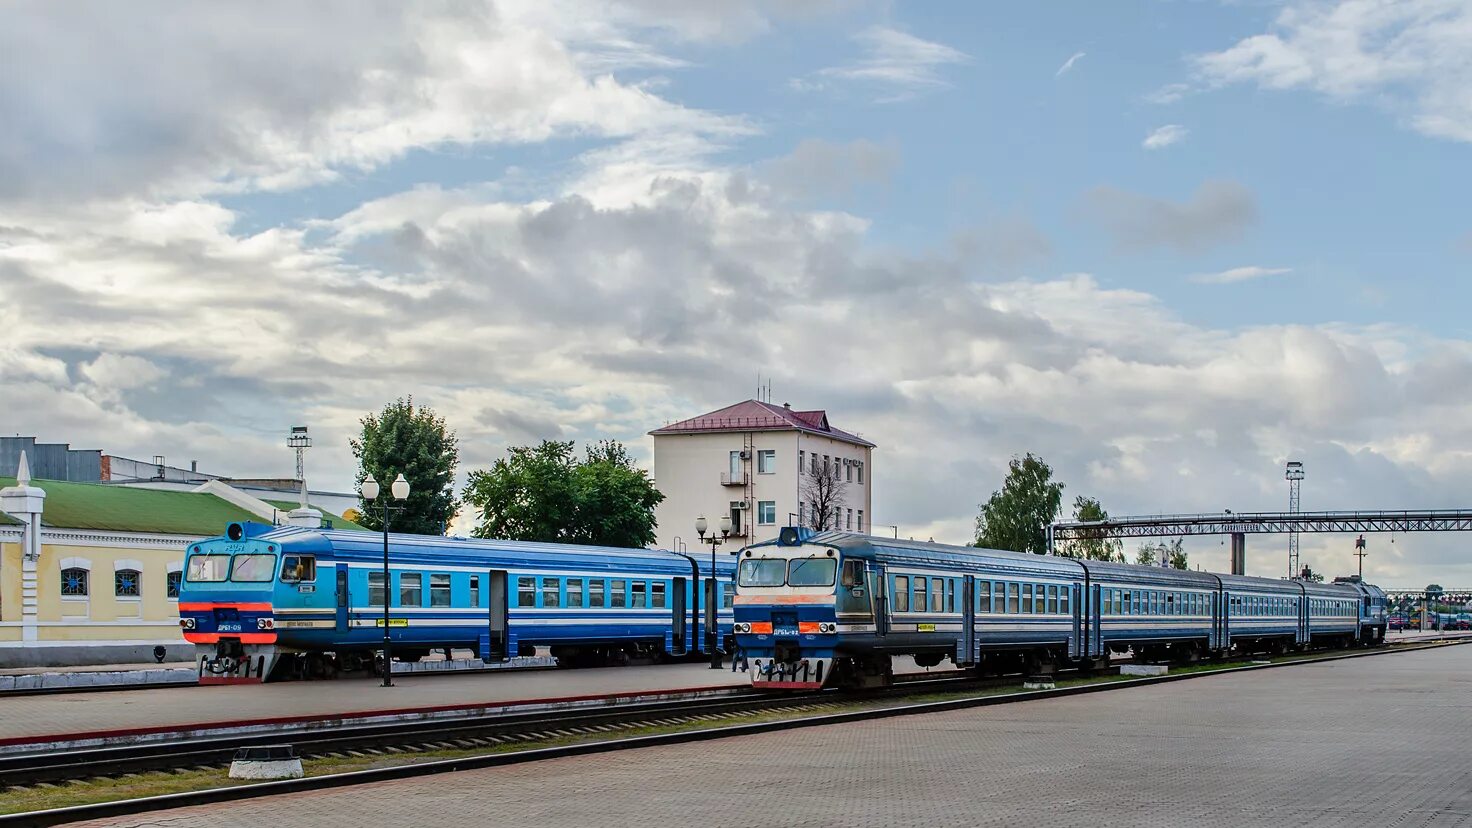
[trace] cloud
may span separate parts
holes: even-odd
[[[880,102],[906,99],[921,91],[949,86],[939,71],[944,67],[969,62],[969,56],[947,45],[923,39],[897,29],[885,26],[871,26],[853,37],[865,50],[864,56],[847,64],[820,69],[815,74],[819,84],[826,80],[878,87],[883,90]],[[788,84],[798,90],[814,88],[811,80],[796,79]]]
[[[1257,219],[1256,201],[1251,192],[1240,184],[1232,181],[1210,180],[1202,184],[1187,202],[1179,203],[1109,187],[1100,187],[1087,194],[1084,200],[1084,216],[1102,227],[1113,237],[1116,247],[1124,251],[1140,251],[1165,247],[1188,253],[1196,253],[1224,244],[1240,240]]]
[[[80,374],[98,386],[115,389],[127,389],[150,386],[166,376],[166,372],[158,366],[146,359],[138,356],[103,353],[90,362],[79,366]]]
[[[1161,149],[1177,143],[1182,140],[1188,135],[1189,131],[1186,127],[1175,124],[1168,124],[1152,130],[1142,143],[1142,147],[1149,150]]]
[[[898,147],[893,144],[880,144],[861,139],[844,145],[817,139],[803,140],[789,155],[763,163],[759,169],[759,176],[776,191],[798,197],[840,197],[850,194],[857,186],[887,182],[899,165],[900,157]]]
[[[1257,266],[1243,266],[1215,273],[1193,275],[1190,280],[1199,284],[1227,284],[1260,279],[1266,277],[1291,273],[1292,268],[1268,268]]]
[[[1183,83],[1167,84],[1145,96],[1146,102],[1161,105],[1166,105],[1178,102],[1191,92],[1191,85]]]
[[[1267,33],[1253,35],[1224,50],[1197,56],[1192,63],[1203,82],[1217,86],[1248,82],[1270,90],[1306,89],[1340,102],[1366,102],[1386,106],[1412,128],[1426,135],[1460,141],[1472,141],[1472,58],[1472,6],[1453,0],[1405,0],[1389,3],[1373,0],[1351,0],[1334,4],[1296,0],[1280,10]]]
[[[1079,60],[1086,56],[1085,52],[1080,51],[1075,53],[1066,60],[1055,72],[1055,77],[1061,76],[1071,70]]]

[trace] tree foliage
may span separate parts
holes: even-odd
[[[1172,568],[1183,570],[1188,568],[1187,553],[1183,550],[1183,538],[1176,538],[1169,542],[1153,543],[1149,542],[1142,543],[1137,552],[1136,564],[1158,566],[1162,552],[1166,557],[1167,565]]]
[[[976,546],[1042,554],[1047,552],[1046,528],[1059,513],[1064,483],[1052,481],[1052,469],[1042,460],[1029,453],[1023,459],[1013,458],[1001,489],[982,504],[976,522]]]
[[[513,447],[489,469],[470,472],[463,501],[477,510],[476,537],[638,548],[647,546],[655,541],[654,507],[664,499],[645,470],[636,468],[625,447],[616,441],[603,441],[587,447],[584,459],[576,458],[573,442],[543,441],[540,445]]]
[[[830,466],[821,467],[816,473],[804,475],[802,487],[802,498],[807,510],[806,525],[818,531],[842,529],[837,516],[837,509],[844,503],[847,490],[847,483],[840,473],[839,464],[835,462]]]
[[[1078,559],[1107,561],[1123,563],[1122,543],[1117,539],[1109,538],[1102,533],[1067,542],[1059,546],[1056,551],[1061,556]],[[1097,499],[1079,495],[1074,500],[1073,520],[1082,522],[1107,520],[1109,515]]]
[[[401,510],[393,515],[391,525],[393,531],[422,534],[444,534],[456,508],[453,483],[458,460],[458,441],[454,432],[447,429],[444,419],[427,406],[416,407],[411,397],[397,399],[377,414],[370,414],[361,419],[362,433],[349,443],[359,464],[356,481],[359,485],[371,473],[382,487],[381,503],[390,498],[389,487],[398,474],[402,473],[410,485],[410,493]],[[360,507],[360,524],[375,531],[383,529],[380,510]]]

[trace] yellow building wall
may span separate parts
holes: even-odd
[[[41,641],[89,641],[105,643],[183,639],[177,625],[177,601],[167,596],[167,576],[170,565],[182,561],[187,543],[182,539],[177,547],[130,548],[99,545],[45,544],[44,537],[38,567],[38,636]],[[61,596],[61,574],[63,560],[80,557],[89,563],[88,597],[84,600]],[[140,594],[138,598],[116,597],[115,592],[115,574],[117,561],[136,561],[140,566]]]
[[[22,614],[22,551],[20,543],[0,543],[0,621],[20,621]],[[5,628],[0,628],[0,640],[8,640],[5,635]]]

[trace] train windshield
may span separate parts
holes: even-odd
[[[228,578],[230,555],[195,555],[190,558],[186,577],[187,581],[196,583],[203,582],[223,582]]]
[[[833,586],[837,565],[836,559],[826,557],[822,558],[813,557],[792,560],[789,567],[788,582],[789,586]]]
[[[787,569],[787,560],[778,558],[776,559],[746,559],[742,561],[739,571],[738,585],[745,587],[772,587],[784,585]]]
[[[267,582],[272,580],[275,572],[275,555],[265,554],[244,554],[235,556],[230,579],[234,582]]]

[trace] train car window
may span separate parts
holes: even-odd
[[[1059,587],[1059,612],[1066,615],[1070,614],[1069,602],[1072,588],[1068,586]]]
[[[893,577],[893,612],[907,612],[909,608],[910,586],[908,576],[897,576]]]
[[[286,555],[282,557],[281,581],[287,583],[310,582],[315,581],[316,577],[315,556]]]
[[[1001,582],[993,582],[992,590],[993,590],[992,612],[997,613],[1001,613],[1005,612],[1005,584]]]
[[[584,581],[580,578],[569,578],[566,583],[566,590],[567,606],[570,608],[581,608],[584,604]]]
[[[991,586],[989,581],[978,581],[976,585],[978,598],[977,603],[977,613],[989,613],[991,610]]]
[[[1050,614],[1057,614],[1059,610],[1058,601],[1058,594],[1059,590],[1056,585],[1049,585],[1047,588],[1047,612]]]
[[[610,608],[621,608],[626,606],[626,581],[622,580],[611,580],[609,590]]]
[[[1021,584],[1021,600],[1020,611],[1025,614],[1029,614],[1033,612],[1033,584]]]
[[[368,585],[368,603],[372,606],[382,606],[384,602],[384,580],[382,572],[374,572],[370,571],[367,575]]]
[[[605,582],[601,579],[589,580],[588,587],[588,607],[605,607]]]
[[[447,574],[430,574],[430,607],[451,607],[451,576]]]
[[[480,607],[480,581],[479,576],[469,576],[469,605],[473,607]]]
[[[722,607],[728,609],[732,608],[734,603],[735,587],[734,583],[727,582],[722,584],[723,588],[723,596]]]
[[[535,579],[531,577],[519,577],[517,581],[518,597],[517,605],[520,607],[534,607],[536,603]]]
[[[636,608],[643,608],[647,606],[646,599],[646,584],[642,581],[633,581],[631,584],[632,600],[630,606]]]
[[[560,606],[560,582],[558,578],[544,577],[541,581],[542,605],[545,608],[556,608]]]
[[[234,556],[232,563],[230,581],[235,582],[245,582],[250,583],[271,581],[275,570],[275,562],[276,556],[271,554],[242,554]]]
[[[1007,589],[1008,595],[1007,612],[1010,614],[1018,614],[1020,611],[1019,605],[1020,585],[1016,583],[1007,583]]]
[[[1034,590],[1034,612],[1037,614],[1043,614],[1047,611],[1046,590],[1045,585],[1037,584]]]
[[[666,584],[663,582],[651,582],[650,587],[650,606],[653,608],[664,608],[666,605]]]
[[[1123,615],[1128,604],[1127,596],[1119,589],[1113,590],[1114,595],[1113,600],[1114,610],[1113,614],[1117,616]]]
[[[224,582],[228,577],[230,557],[226,555],[193,555],[189,560],[186,579],[191,583],[208,582]]]
[[[399,577],[400,605],[407,607],[422,607],[422,575],[418,573],[401,573]]]
[[[952,578],[945,581],[945,612],[950,613],[955,612],[955,582]]]
[[[930,607],[932,613],[938,613],[942,611],[946,595],[948,594],[950,585],[948,580],[936,579],[932,579],[932,587]]]
[[[914,597],[913,606],[915,612],[928,612],[928,594],[929,586],[928,579],[924,577],[914,577]]]

